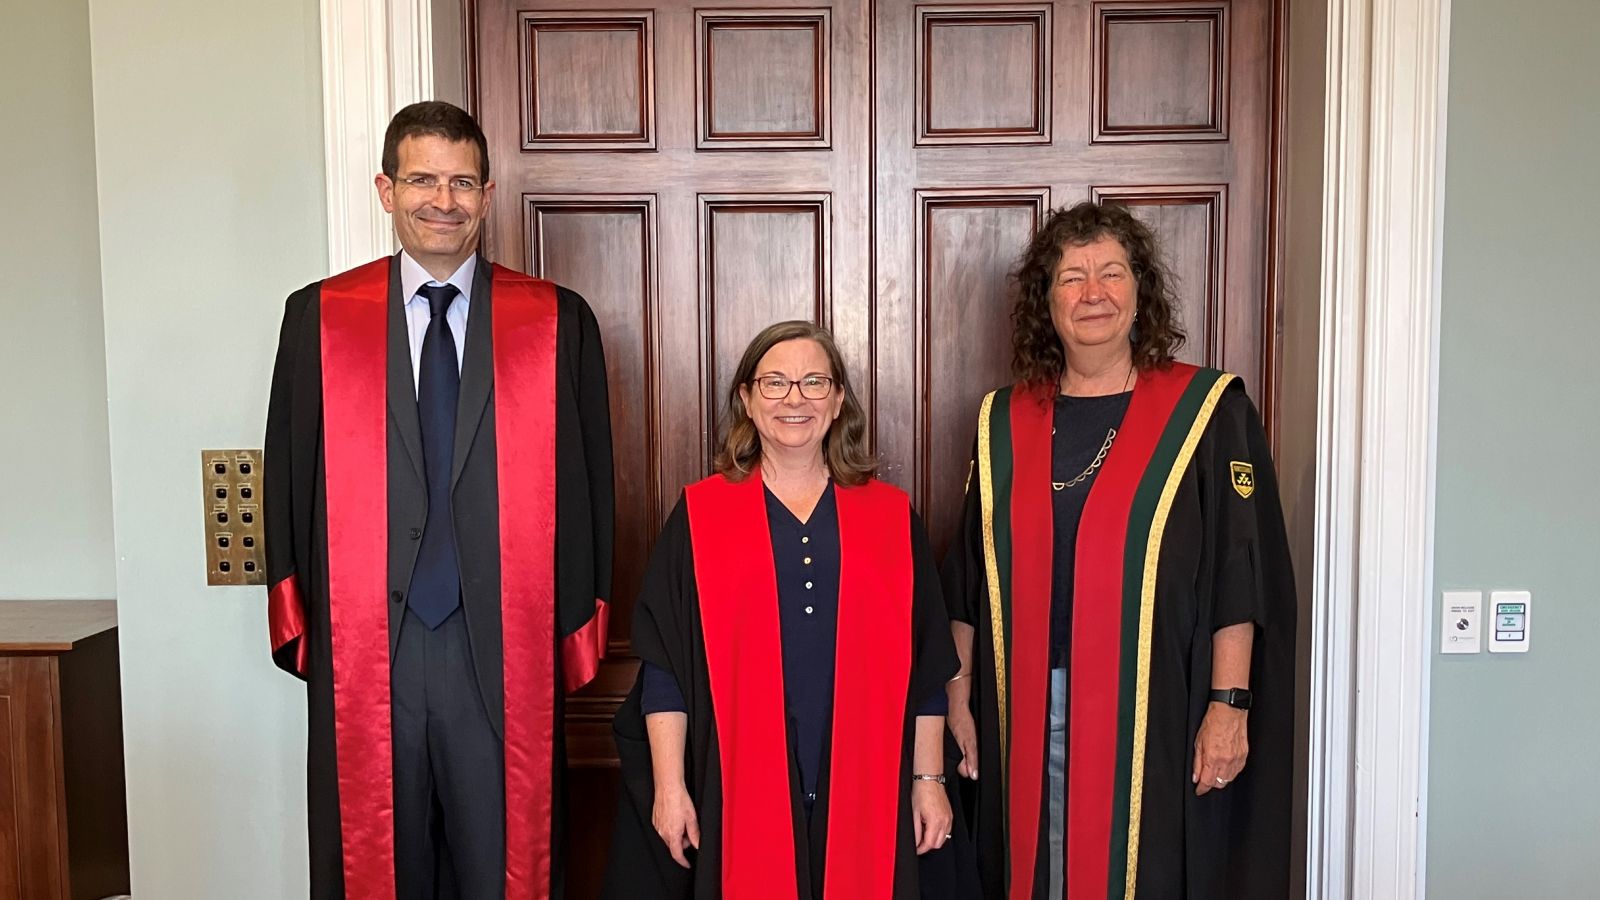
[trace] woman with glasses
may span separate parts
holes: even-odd
[[[865,442],[866,421],[831,335],[813,324],[796,321],[769,326],[752,341],[733,375],[714,475],[687,487],[656,542],[633,617],[633,647],[643,662],[638,682],[614,721],[625,789],[607,880],[606,897],[798,900],[885,900],[919,896],[918,855],[938,850],[950,840],[953,815],[943,783],[944,684],[957,665],[934,562],[920,521],[902,491],[877,480]]]
[[[1122,206],[1085,203],[1052,213],[1028,246],[1016,276],[1020,295],[1013,316],[1013,384],[988,394],[980,406],[977,448],[960,532],[946,559],[946,587],[962,671],[949,683],[949,722],[958,746],[986,897],[1009,900],[1281,900],[1288,897],[1296,599],[1270,449],[1258,415],[1237,377],[1173,360],[1183,340],[1176,297],[1152,232]]]

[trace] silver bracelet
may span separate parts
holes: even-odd
[[[946,783],[946,776],[942,774],[914,774],[910,777],[912,781],[931,781],[942,785]]]

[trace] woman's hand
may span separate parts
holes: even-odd
[[[1213,790],[1224,788],[1235,779],[1244,767],[1248,753],[1247,711],[1233,708],[1218,702],[1211,702],[1203,719],[1196,738],[1192,780],[1196,785],[1196,796],[1203,796]]]
[[[974,780],[978,779],[978,740],[976,723],[970,710],[965,704],[957,705],[952,704],[946,719],[947,725],[962,754],[962,759],[957,768],[957,772],[962,776]]]
[[[962,760],[956,769],[960,776],[976,780],[978,776],[978,749],[977,728],[971,710],[971,695],[974,668],[973,653],[975,630],[972,625],[957,621],[951,623],[952,638],[955,644],[959,661],[958,673],[946,683],[948,706],[946,723],[962,754]]]
[[[916,853],[920,855],[942,847],[950,837],[953,823],[953,815],[944,786],[935,781],[917,781],[913,783],[911,797]]]
[[[652,824],[677,863],[685,868],[691,868],[686,855],[686,850],[691,846],[698,849],[700,838],[697,816],[692,800],[685,788],[681,785],[671,788],[657,788],[652,813]],[[948,804],[946,810],[948,817]]]

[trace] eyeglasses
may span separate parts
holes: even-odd
[[[431,175],[424,175],[398,179],[396,183],[423,193],[434,194],[442,184],[453,194],[460,195],[472,195],[483,190],[484,186],[473,179],[464,177],[453,178],[443,181]]]
[[[792,381],[787,377],[776,375],[766,375],[754,379],[761,396],[769,400],[782,400],[787,398],[794,387],[798,385],[802,397],[809,400],[824,400],[831,394],[834,381],[831,377],[819,375],[807,375],[797,381]]]

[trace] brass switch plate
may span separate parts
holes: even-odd
[[[206,539],[207,583],[211,585],[265,585],[266,580],[262,510],[262,453],[259,449],[202,450],[202,476]]]

